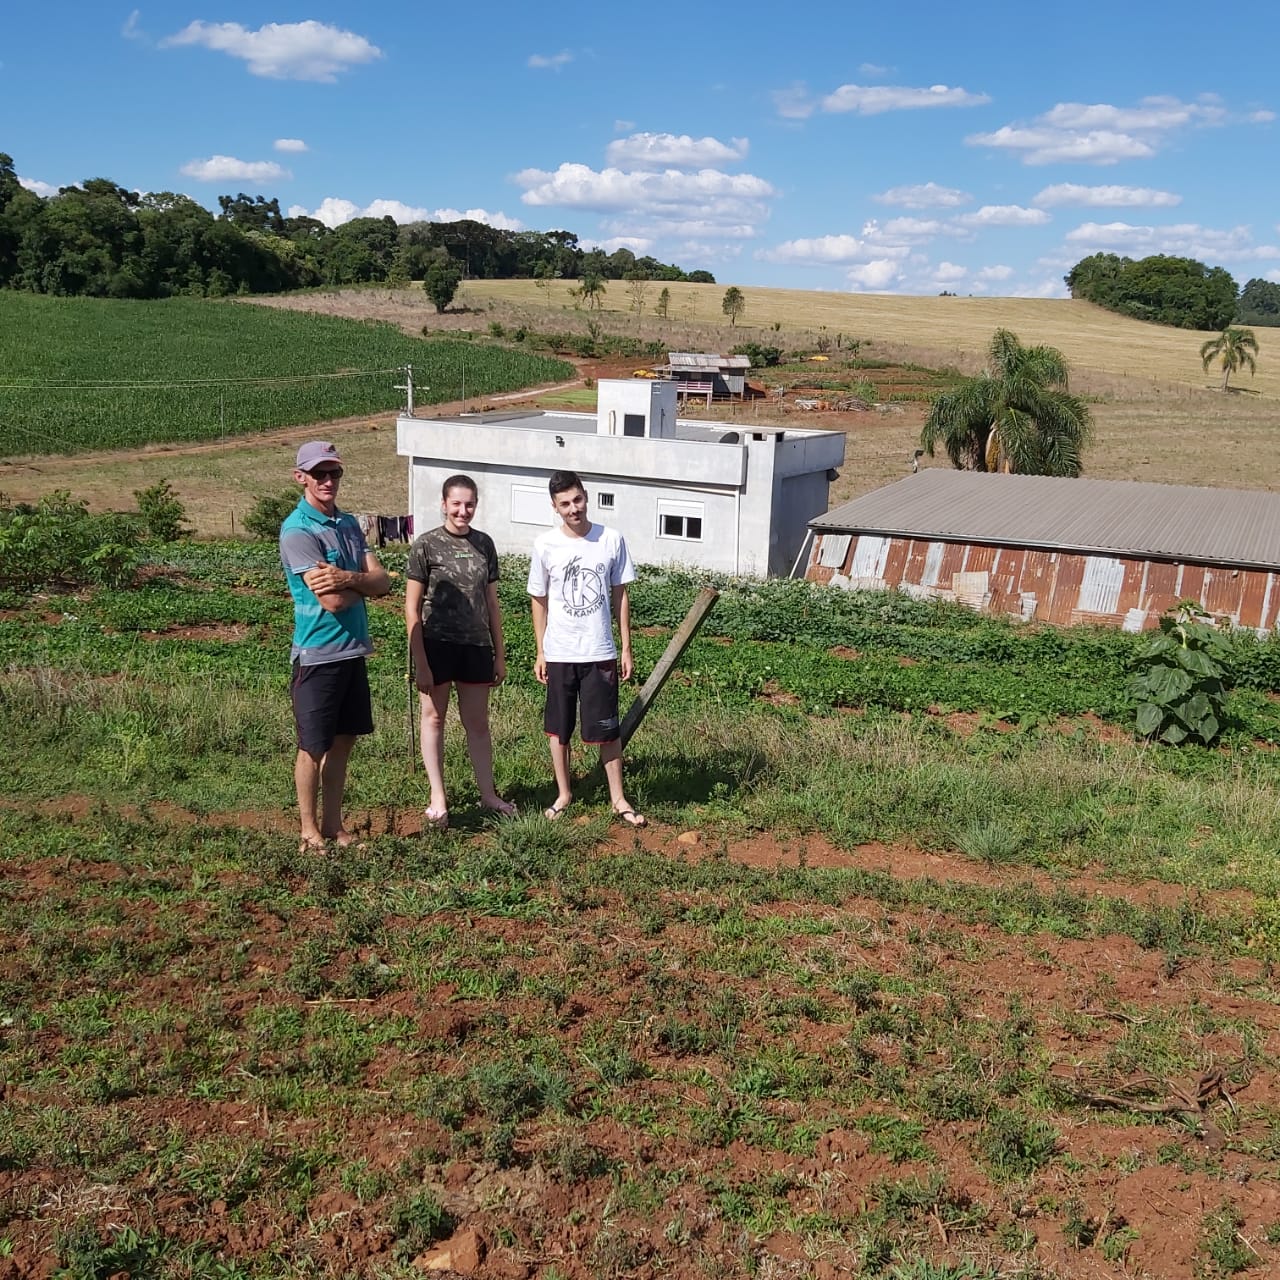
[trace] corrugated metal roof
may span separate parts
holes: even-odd
[[[971,542],[1268,568],[1280,568],[1280,493],[1121,481],[978,473],[938,468],[925,470],[853,500],[809,522],[813,529],[901,536],[942,541]]]
[[[722,369],[737,368],[745,369],[751,367],[749,357],[742,355],[727,356],[711,353],[668,352],[668,368],[672,370],[701,370],[718,371]]]

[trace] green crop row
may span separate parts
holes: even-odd
[[[572,376],[572,367],[559,360],[485,344],[409,337],[392,326],[234,303],[180,298],[150,303],[51,297],[0,291],[0,456],[136,446],[153,442],[195,441],[393,409],[404,402],[402,366],[413,364],[418,403],[437,403],[474,395],[484,395]]]

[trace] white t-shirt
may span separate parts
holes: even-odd
[[[572,663],[606,661],[617,657],[612,625],[611,588],[632,582],[636,575],[624,538],[616,530],[593,523],[582,538],[565,534],[562,526],[546,531],[534,541],[527,589],[530,596],[547,598],[547,622],[542,650],[547,661]]]

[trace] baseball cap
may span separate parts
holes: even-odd
[[[339,455],[336,445],[330,442],[320,441],[310,441],[303,444],[298,451],[296,462],[296,469],[309,473],[323,461],[341,465],[342,461]]]

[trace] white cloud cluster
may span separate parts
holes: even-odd
[[[332,229],[361,216],[379,218],[389,216],[400,225],[424,221],[449,222],[468,219],[506,230],[521,230],[524,224],[501,213],[490,213],[483,209],[471,209],[464,212],[449,208],[430,210],[424,207],[410,206],[400,201],[378,198],[363,206],[339,197],[327,197],[312,211],[301,205],[290,206],[287,212],[289,217],[313,217]]]
[[[989,147],[1014,152],[1028,165],[1070,162],[1110,165],[1126,160],[1154,156],[1174,131],[1192,126],[1215,127],[1229,123],[1228,111],[1215,99],[1206,97],[1190,104],[1168,96],[1147,97],[1131,108],[1105,104],[1059,103],[1028,125],[1008,124],[993,132],[973,134],[964,140],[968,145]]]
[[[534,69],[548,69],[558,71],[574,60],[574,56],[569,50],[564,50],[554,55],[531,54],[527,60],[527,65]]]
[[[1016,205],[986,205],[974,212],[960,215],[954,220],[957,225],[965,228],[1035,226],[1044,225],[1051,220],[1050,215],[1042,209],[1031,209]]]
[[[888,111],[945,107],[969,107],[987,104],[992,100],[985,93],[972,93],[962,88],[939,85],[918,88],[902,86],[863,86],[847,83],[821,99],[821,110],[830,113],[856,112],[862,115],[880,114]]]
[[[969,203],[974,198],[968,193],[957,189],[945,187],[931,181],[923,184],[896,187],[871,197],[878,202],[913,209],[936,208],[953,208]]]
[[[597,248],[610,255],[617,250],[623,248],[627,249],[639,256],[647,254],[653,244],[652,240],[644,237],[630,236],[619,236],[601,240],[584,239],[579,242],[583,248],[589,250]]]
[[[277,138],[273,144],[273,148],[277,151],[285,153],[306,153],[309,149],[304,140],[293,138]]]
[[[42,181],[23,177],[19,175],[17,179],[19,185],[39,196],[45,198],[56,195],[60,188]]]
[[[597,171],[586,165],[565,162],[553,171],[529,168],[513,176],[516,184],[523,188],[522,202],[532,206],[552,206],[625,216],[628,225],[619,228],[619,234],[636,234],[633,222],[655,223],[663,226],[664,233],[685,234],[692,223],[712,234],[740,234],[768,216],[767,202],[777,193],[769,182],[750,174],[731,175],[709,168],[688,172],[671,167],[660,171],[630,171],[609,167]]]
[[[1109,223],[1086,222],[1066,234],[1066,242],[1079,248],[1084,257],[1093,252],[1119,252],[1128,256],[1141,257],[1157,254],[1189,257],[1214,263],[1243,262],[1280,257],[1280,246],[1256,244],[1250,227],[1242,225],[1223,230],[1190,223],[1165,226],[1138,225],[1117,221]]]
[[[200,46],[244,60],[252,74],[266,78],[334,83],[339,73],[354,66],[374,61],[382,56],[381,50],[363,37],[352,32],[312,20],[295,23],[270,23],[252,31],[238,23],[211,23],[196,19],[179,32],[160,41],[161,47]]]
[[[773,91],[772,96],[778,114],[787,119],[806,119],[817,109],[830,114],[855,113],[866,116],[901,110],[967,107],[983,105],[992,101],[988,95],[939,84],[926,87],[843,85],[815,100],[802,82],[783,89]]]
[[[710,136],[696,139],[689,135],[641,132],[611,142],[606,149],[606,164],[618,168],[630,166],[642,169],[676,168],[680,169],[699,168],[738,163],[746,158],[750,142],[745,138],[731,138],[728,144]]]
[[[1106,208],[1133,207],[1174,207],[1181,203],[1182,197],[1174,193],[1151,188],[1114,185],[1087,186],[1073,183],[1061,183],[1045,187],[1033,199],[1032,203],[1039,207],[1052,207],[1066,205]]]
[[[234,181],[265,182],[291,179],[292,174],[274,161],[247,161],[219,154],[203,160],[193,160],[181,166],[180,172],[184,175],[203,182],[229,182]]]

